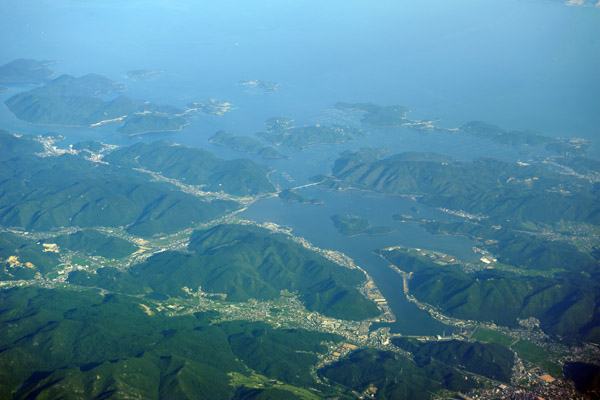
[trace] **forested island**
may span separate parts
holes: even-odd
[[[283,189],[278,195],[278,197],[287,202],[294,203],[296,202],[302,204],[307,204],[318,205],[323,203],[321,200],[313,198],[309,198],[299,193],[294,189]]]
[[[359,217],[341,214],[334,214],[331,218],[337,230],[342,234],[346,236],[373,235],[384,235],[393,232],[394,228],[384,226],[372,227],[369,221]]]
[[[150,103],[146,101],[134,99],[128,96],[118,94],[125,91],[125,86],[100,75],[90,74],[78,78],[68,75],[63,75],[29,91],[19,93],[7,100],[4,104],[20,119],[34,124],[85,127],[90,128],[113,123],[119,125],[119,132],[130,135],[143,133],[179,130],[189,122],[182,116],[184,111],[175,107]]]
[[[275,145],[287,147],[300,150],[311,146],[323,144],[336,144],[354,141],[356,137],[365,135],[365,133],[359,129],[351,126],[341,126],[337,125],[329,126],[323,126],[317,125],[313,126],[297,127],[293,125],[293,120],[283,117],[269,118],[265,123],[267,127],[267,131],[257,133],[257,136]]]
[[[240,136],[224,131],[218,131],[215,135],[210,138],[210,142],[223,145],[234,150],[256,155],[260,156],[264,158],[276,159],[287,158],[276,149],[270,146],[266,146],[259,141],[251,137],[245,136]]]

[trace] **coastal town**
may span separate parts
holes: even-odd
[[[407,336],[397,333],[390,333],[390,327],[373,328],[373,323],[391,323],[395,321],[395,316],[370,276],[343,253],[318,248],[303,238],[294,236],[290,228],[271,223],[261,224],[234,216],[229,216],[217,222],[255,225],[277,234],[285,235],[295,242],[346,268],[359,269],[365,274],[366,280],[359,290],[377,305],[381,313],[377,318],[361,321],[348,321],[324,316],[316,312],[309,311],[300,301],[297,294],[283,290],[280,297],[269,301],[249,300],[245,302],[229,302],[225,294],[204,292],[201,287],[183,289],[187,296],[179,298],[140,298],[140,308],[147,314],[161,313],[171,316],[184,315],[205,311],[217,311],[219,316],[215,322],[222,321],[244,320],[265,322],[275,327],[290,329],[297,328],[337,334],[344,338],[342,344],[332,345],[329,352],[321,357],[317,369],[336,362],[357,348],[375,348],[410,355],[392,343],[393,337],[410,337],[420,341],[481,340],[488,336],[505,338],[512,347],[529,343],[549,357],[554,365],[561,365],[570,361],[587,361],[594,362],[600,359],[600,349],[592,344],[570,347],[557,343],[539,329],[539,322],[532,318],[520,321],[520,329],[511,329],[490,323],[459,319],[447,316],[438,308],[419,301],[410,292],[410,274],[393,265],[388,266],[402,276],[404,294],[409,301],[455,331],[451,335],[417,336]],[[121,260],[111,260],[98,256],[61,249],[50,241],[52,237],[78,232],[75,227],[55,232],[28,232],[17,230],[3,230],[42,243],[43,251],[60,254],[60,263],[57,269],[43,277],[39,272],[33,280],[0,281],[0,288],[33,285],[48,288],[68,286],[77,290],[84,290],[68,282],[69,273],[76,270],[92,271],[109,266],[115,268],[127,268],[161,252],[184,250],[189,242],[191,228],[166,237],[149,239],[140,239],[118,228],[96,227],[97,231],[129,241],[139,249],[130,256]],[[540,363],[524,358],[519,350],[513,350],[515,358],[511,385],[486,380],[485,388],[461,395],[465,399],[485,399],[494,396],[513,399],[548,398],[558,398],[576,393],[571,383],[560,376],[550,374]],[[418,249],[411,249],[442,265],[458,262],[455,257],[443,253]],[[4,262],[20,263],[16,256]],[[98,288],[100,293],[109,294],[106,290]]]

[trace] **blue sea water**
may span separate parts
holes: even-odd
[[[400,104],[410,108],[413,119],[440,119],[439,125],[450,129],[472,120],[482,120],[509,129],[532,129],[550,136],[585,137],[592,142],[591,156],[600,156],[600,7],[568,7],[559,2],[540,0],[429,0],[420,2],[351,0],[316,1],[228,0],[217,2],[178,1],[149,1],[3,0],[0,4],[0,65],[17,58],[57,60],[54,71],[78,76],[93,72],[127,83],[129,96],[184,108],[188,102],[215,98],[230,102],[238,108],[222,117],[199,116],[180,132],[124,137],[109,125],[91,130],[35,126],[17,120],[4,106],[0,106],[0,127],[20,133],[63,133],[69,142],[90,139],[119,144],[164,139],[206,148],[228,158],[246,156],[209,143],[207,139],[221,129],[248,136],[263,129],[264,119],[279,115],[295,119],[297,125],[335,120],[330,111],[337,101],[372,102],[385,105]],[[439,333],[444,328],[410,306],[396,289],[399,280],[371,250],[395,244],[438,249],[468,259],[472,243],[466,239],[433,237],[416,225],[397,225],[394,235],[346,239],[334,231],[329,217],[336,212],[347,212],[371,219],[374,224],[392,225],[391,215],[414,207],[409,201],[355,192],[334,193],[304,189],[325,201],[323,206],[290,205],[274,199],[256,203],[245,213],[247,217],[284,223],[319,246],[347,252],[372,274],[399,317],[398,332]],[[373,132],[355,143],[338,146],[318,146],[302,152],[283,150],[293,158],[268,162],[277,170],[272,179],[283,188],[306,183],[317,173],[328,173],[340,151],[368,146],[386,147],[392,151],[437,151],[463,160],[485,155],[511,160],[527,159],[531,154],[462,136],[394,129]],[[256,79],[280,82],[278,93],[265,94],[235,85],[237,81]],[[132,81],[126,77],[127,70],[144,69],[165,71],[152,79]],[[0,95],[1,102],[27,87],[11,84],[8,92]],[[292,182],[280,174],[289,172]]]
[[[371,101],[383,104],[402,104],[412,109],[417,118],[442,118],[443,125],[450,127],[478,118],[510,129],[535,129],[554,136],[598,137],[600,121],[600,7],[567,7],[560,3],[541,0],[432,0],[421,2],[395,1],[265,1],[180,2],[160,1],[85,1],[5,0],[0,3],[0,64],[19,57],[58,60],[57,72],[78,75],[95,72],[118,80],[128,69],[164,69],[164,76],[150,82],[129,83],[131,95],[182,106],[190,99],[224,98],[239,106],[232,122],[240,133],[254,133],[268,116],[285,115],[304,122],[338,101]],[[241,79],[260,79],[281,82],[281,92],[272,96],[248,95],[233,84]]]

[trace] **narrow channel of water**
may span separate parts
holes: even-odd
[[[370,274],[389,304],[397,319],[395,323],[391,324],[392,332],[413,335],[432,335],[451,332],[452,328],[439,322],[407,300],[403,292],[403,284],[401,276],[388,267],[388,263],[374,253],[374,250],[397,245],[434,249],[452,254],[466,261],[473,257],[472,242],[465,238],[432,235],[416,224],[403,224],[393,221],[392,215],[396,213],[418,214],[425,217],[440,213],[408,199],[394,196],[384,196],[356,190],[337,192],[311,187],[302,190],[302,194],[322,200],[324,205],[303,205],[295,203],[287,203],[277,198],[262,200],[250,206],[241,216],[259,222],[268,221],[291,227],[295,235],[304,237],[315,245],[322,248],[341,251],[351,257]],[[391,226],[397,230],[389,235],[346,237],[338,233],[331,220],[331,216],[338,213],[346,213],[369,219],[374,226]]]

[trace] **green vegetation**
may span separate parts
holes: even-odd
[[[131,134],[179,129],[188,122],[179,116],[183,111],[174,107],[154,104],[141,100],[137,100],[123,95],[116,97],[104,99],[107,95],[124,91],[124,86],[100,75],[90,74],[78,78],[63,75],[49,82],[45,85],[17,94],[6,101],[6,105],[18,118],[32,123],[41,124],[69,126],[92,127],[110,122],[124,123],[119,130],[121,133]]]
[[[437,304],[444,313],[458,318],[485,321],[493,321],[501,325],[517,326],[517,318],[535,317],[539,319],[543,330],[548,333],[563,336],[567,341],[580,339],[596,341],[600,338],[600,328],[598,314],[600,299],[598,295],[600,288],[597,281],[588,279],[582,274],[559,274],[552,278],[524,276],[494,270],[469,273],[464,272],[457,266],[440,266],[421,256],[416,256],[402,248],[380,253],[387,259],[401,269],[414,272],[409,282],[410,292],[417,298],[429,304]]]
[[[512,344],[513,340],[510,336],[507,336],[501,333],[496,331],[478,328],[474,334],[473,334],[472,338],[480,342],[491,343],[496,343],[506,347],[508,347]]]
[[[424,223],[425,228],[430,232],[438,234],[464,235],[482,242],[489,242],[485,246],[487,250],[496,255],[500,263],[513,266],[523,270],[556,271],[574,270],[579,271],[595,271],[598,267],[598,263],[593,257],[580,251],[574,245],[559,241],[536,237],[508,227],[491,226],[492,224],[486,221],[481,221],[476,223],[467,221],[448,223],[435,221]],[[561,226],[560,221],[556,226]]]
[[[9,233],[1,232],[0,237],[0,280],[10,280],[33,279],[37,273],[46,274],[59,264],[58,253],[45,251],[42,245],[32,240],[24,239]]]
[[[118,118],[133,112],[140,104],[132,99],[122,96],[110,101],[100,99],[97,94],[107,94],[116,91],[123,91],[123,86],[100,75],[89,74],[80,78],[76,78],[68,75],[63,75],[51,81],[44,86],[35,88],[25,92],[19,93],[6,101],[6,105],[18,118],[32,123],[85,126],[90,126],[101,121]]]
[[[77,255],[73,256],[72,256],[70,260],[71,264],[75,265],[84,266],[89,266],[90,262],[85,258]]]
[[[555,161],[560,165],[564,165],[570,168],[574,171],[579,174],[586,175],[596,175],[600,173],[600,161],[585,157],[579,156],[571,156],[569,157],[565,157],[559,158]]]
[[[518,354],[520,358],[536,365],[540,365],[550,373],[557,377],[561,377],[561,368],[556,364],[549,361],[551,357],[550,356],[552,352],[544,348],[525,340],[520,340],[512,346],[511,346]]]
[[[486,344],[477,342],[473,343],[454,340],[450,341],[421,343],[413,339],[395,338],[392,343],[397,346],[412,353],[416,360],[432,358],[445,364],[457,367],[461,367],[470,372],[503,382],[510,383],[512,369],[514,362],[514,355],[510,350],[503,346],[494,343]]]
[[[480,121],[473,121],[461,126],[460,130],[468,134],[488,139],[498,143],[514,146],[530,145],[533,146],[547,143],[555,141],[557,139],[544,136],[538,132],[526,131],[507,131],[496,126]]]
[[[399,126],[407,123],[406,114],[410,111],[406,108],[398,105],[392,106],[381,106],[371,103],[345,103],[341,102],[336,104],[336,108],[341,109],[345,109],[355,111],[366,112],[361,121],[361,122],[366,125],[377,127],[388,127]]]
[[[55,73],[46,67],[56,63],[53,61],[37,61],[29,59],[18,59],[0,66],[0,83],[40,83],[48,81]]]
[[[0,292],[0,397],[20,399],[35,397],[42,398],[59,398],[77,395],[84,398],[121,397],[135,393],[146,399],[171,398],[197,398],[232,399],[238,385],[243,385],[242,378],[232,381],[231,376],[250,376],[245,366],[256,365],[267,378],[283,380],[288,376],[294,381],[302,380],[306,386],[326,391],[331,389],[319,385],[307,375],[312,362],[323,348],[318,345],[321,341],[337,341],[336,336],[304,331],[273,330],[261,323],[233,322],[210,324],[216,314],[200,313],[179,317],[167,317],[154,311],[155,303],[145,304],[134,298],[111,295],[104,296],[84,291],[53,290],[29,288],[16,288]],[[279,352],[292,356],[300,364],[292,364],[281,359]],[[251,350],[238,348],[246,340]],[[281,390],[292,389],[283,384]],[[248,392],[242,386],[239,392]]]
[[[309,204],[318,205],[323,203],[320,199],[310,198],[304,196],[299,193],[294,189],[286,189],[281,191],[278,195],[278,197],[285,201],[290,203],[297,202],[301,204]]]
[[[26,157],[24,158],[34,157],[36,153],[44,153],[44,148],[42,144],[36,141],[31,137],[27,136],[18,137],[5,130],[0,129],[0,162],[4,162],[14,158]]]
[[[524,223],[528,221],[552,224],[562,220],[583,222],[594,225],[600,225],[600,198],[597,185],[572,177],[559,174],[542,165],[522,165],[491,159],[481,159],[469,162],[458,162],[443,156],[427,153],[403,153],[380,159],[377,152],[368,150],[359,152],[346,152],[336,161],[332,170],[333,176],[343,183],[384,193],[420,195],[420,201],[430,206],[464,211],[472,215],[488,217],[490,223],[520,227]]]
[[[342,234],[346,236],[373,235],[384,235],[393,232],[394,228],[384,227],[372,227],[369,221],[365,219],[357,217],[341,214],[337,214],[331,217],[337,230]]]
[[[405,272],[420,272],[433,269],[446,268],[435,262],[431,258],[427,257],[425,251],[407,248],[397,248],[391,251],[380,251],[379,254],[381,255]],[[458,266],[454,265],[455,269]]]
[[[201,185],[204,191],[221,192],[241,196],[255,195],[274,192],[275,189],[266,176],[270,170],[269,168],[246,159],[223,160],[204,150],[195,148],[178,145],[163,141],[151,143],[140,143],[117,150],[105,157],[105,160],[113,164],[135,168],[142,168],[162,173],[165,177],[178,179],[189,185]]]
[[[556,153],[566,155],[584,155],[589,145],[586,140],[576,139],[570,139],[570,140],[545,136],[538,132],[530,131],[507,131],[499,127],[480,121],[472,121],[461,126],[460,130],[465,133],[475,136],[480,137],[499,143],[511,146],[535,146],[544,144],[547,149]]]
[[[264,145],[259,141],[250,137],[244,136],[239,136],[223,131],[218,131],[214,136],[210,138],[210,142],[223,145],[234,150],[256,155],[270,159],[276,159],[287,158],[273,147]]]
[[[79,156],[66,154],[59,157],[37,157],[33,152],[41,146],[27,138],[17,138],[7,133],[0,132],[0,180],[3,184],[3,190],[0,194],[0,224],[4,226],[20,227],[32,231],[44,231],[71,226],[86,227],[99,226],[126,227],[128,232],[141,236],[150,236],[160,233],[173,233],[197,223],[209,221],[239,207],[237,203],[220,200],[209,202],[203,201],[191,195],[173,190],[172,186],[164,183],[150,182],[150,176],[125,168],[90,162]],[[36,144],[29,148],[30,143]]]
[[[321,397],[310,391],[304,388],[276,382],[262,375],[252,373],[248,376],[235,372],[230,374],[232,380],[231,385],[241,388],[235,394],[234,399],[242,399],[246,400],[255,399],[280,399],[285,400],[290,399],[315,400],[319,400]]]
[[[144,114],[140,115],[135,115],[125,120],[125,124],[116,131],[124,134],[131,135],[153,132],[159,132],[176,131],[181,130],[182,127],[188,124],[187,120],[181,117],[170,117],[161,115],[149,114]]]
[[[545,145],[546,149],[560,155],[570,157],[572,156],[577,157],[585,156],[589,147],[590,143],[586,140],[573,141],[573,139],[569,140],[564,140],[551,142]]]
[[[103,150],[105,146],[100,142],[86,140],[88,141],[84,141],[73,144],[72,148],[79,151],[86,151],[94,153],[98,153],[102,151]]]
[[[229,336],[229,341],[232,351],[254,371],[297,386],[306,387],[315,382],[310,372],[310,367],[318,363],[317,354],[327,353],[327,346],[322,345],[323,341],[339,342],[341,338],[336,335],[313,332],[302,330],[274,330],[265,325],[260,330],[260,324],[255,324],[256,326],[251,332],[246,329],[239,333],[234,333]]]
[[[310,146],[322,144],[338,144],[352,141],[358,136],[363,136],[365,133],[358,129],[350,126],[341,126],[337,125],[329,126],[309,126],[296,128],[292,125],[293,121],[282,117],[277,118],[272,118],[266,121],[268,131],[257,133],[257,136],[274,144],[296,149],[302,149]]]
[[[125,240],[119,238],[107,236],[94,230],[83,230],[70,235],[65,235],[50,239],[44,241],[47,243],[55,243],[61,248],[65,248],[74,251],[82,251],[89,254],[101,256],[107,258],[112,258],[116,259],[126,257],[130,255],[137,250],[136,246]]]
[[[443,389],[455,391],[466,391],[477,386],[475,381],[466,377],[457,370],[428,357],[414,362],[395,353],[371,349],[354,351],[349,356],[330,366],[325,367],[318,371],[319,375],[359,392],[363,392],[371,386],[377,387],[376,399],[431,399],[434,392]]]
[[[263,229],[248,226],[228,225],[219,225],[207,231],[196,232],[191,238],[187,253],[171,252],[160,253],[124,272],[111,268],[102,268],[93,274],[82,271],[75,271],[69,275],[69,281],[76,284],[101,287],[126,293],[144,293],[149,291],[173,297],[186,296],[184,286],[195,292],[199,286],[208,293],[225,293],[228,301],[246,301],[251,298],[262,300],[278,298],[282,289],[297,292],[301,300],[308,309],[333,317],[352,320],[360,320],[378,315],[379,311],[374,303],[362,296],[356,287],[365,280],[361,271],[343,268],[289,240],[281,235],[274,235]]]

